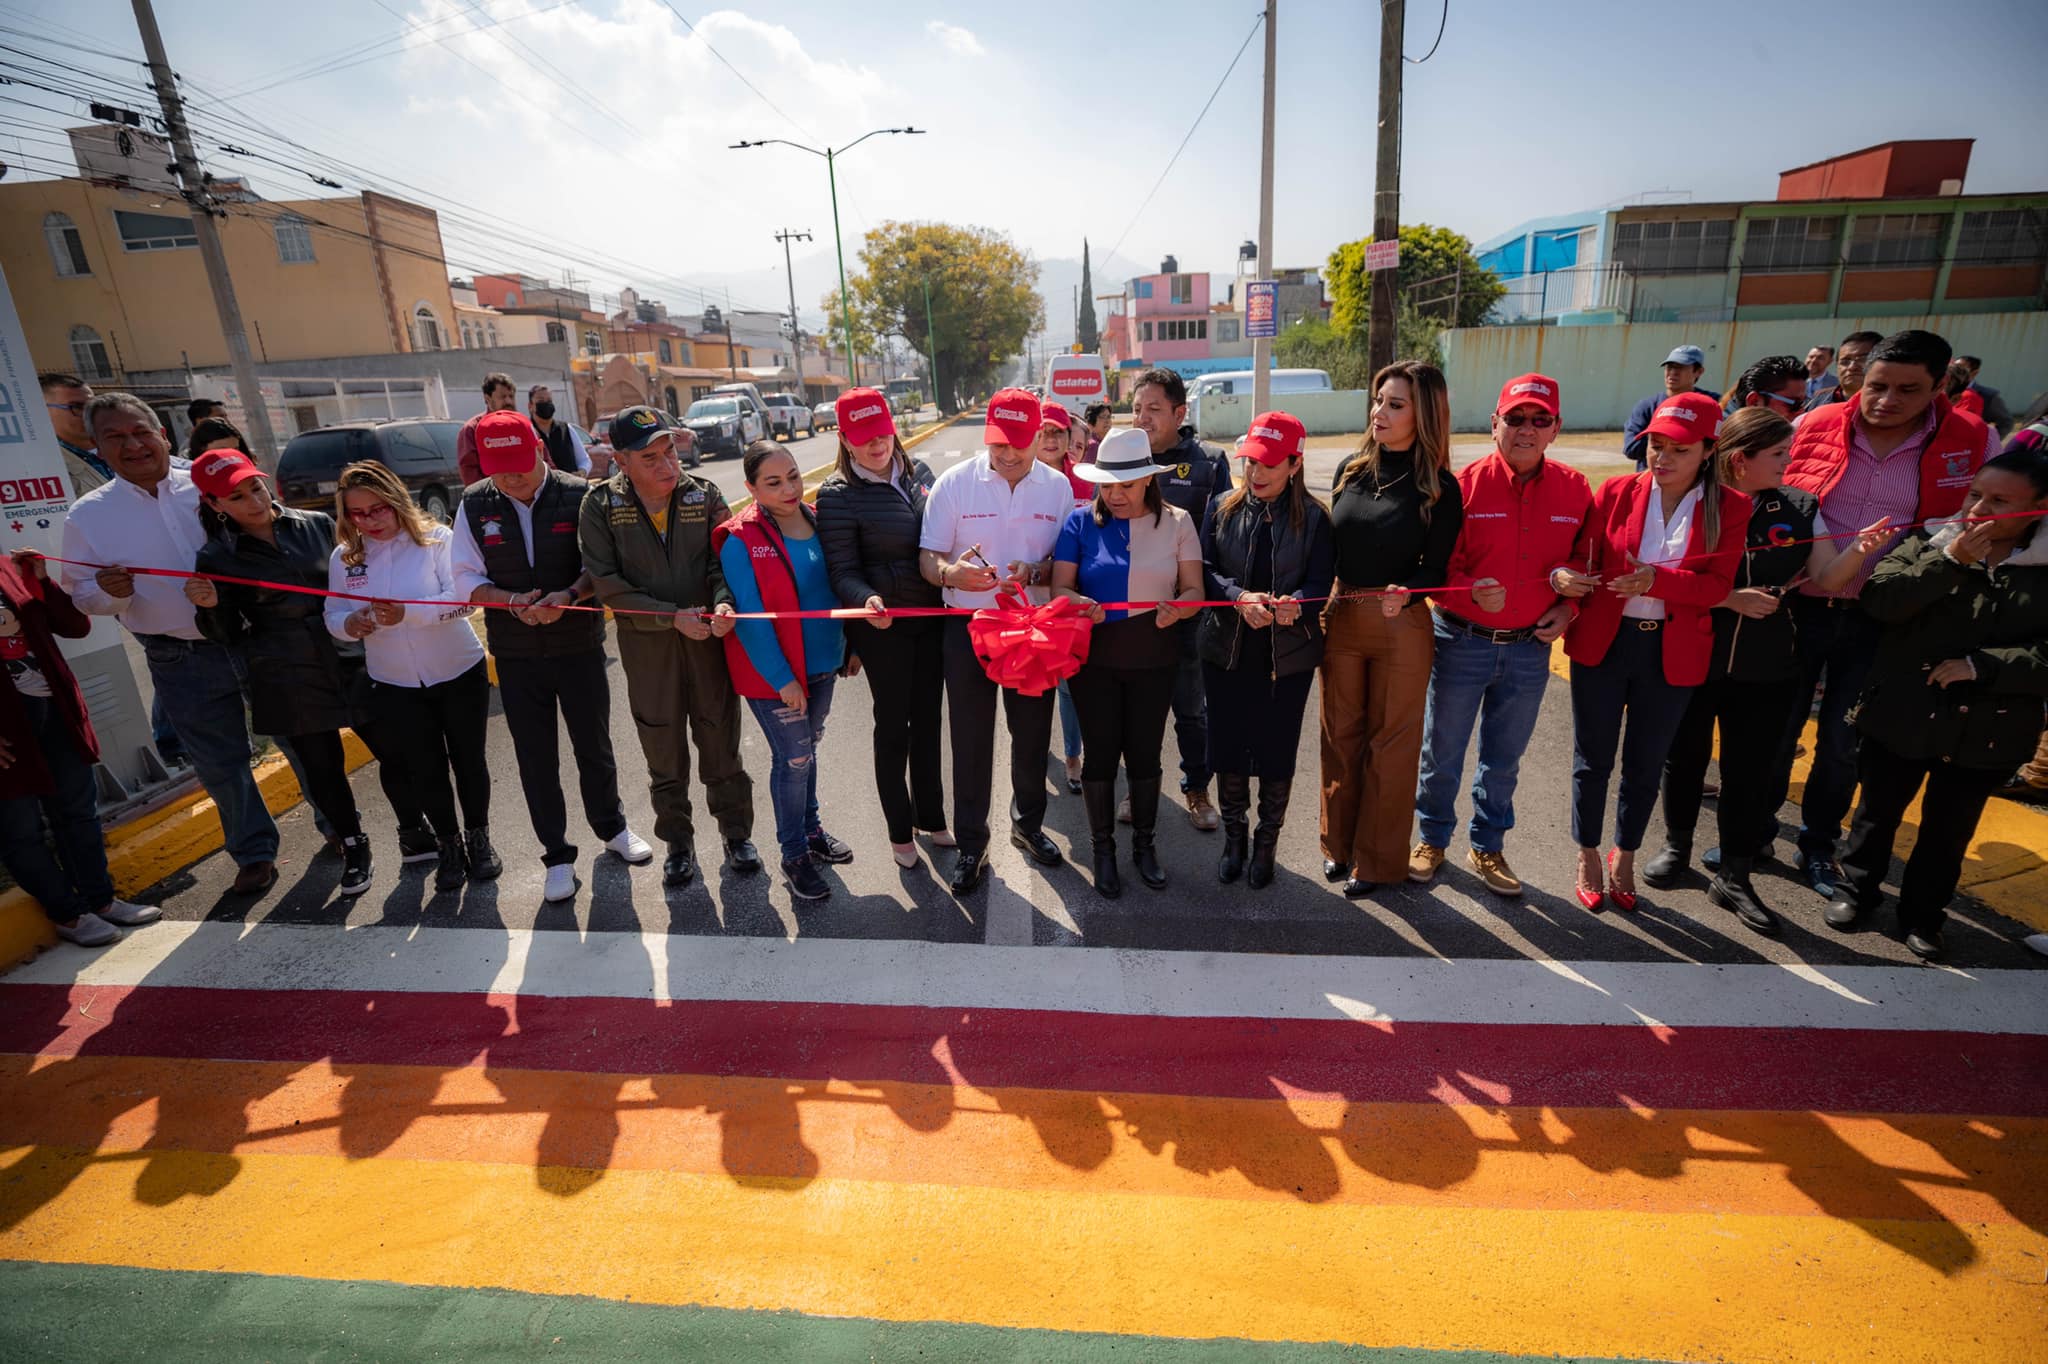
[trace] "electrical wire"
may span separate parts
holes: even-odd
[[[771,110],[812,141],[821,140],[787,113],[756,86],[729,60],[696,29],[671,0],[663,0],[664,4],[689,33],[695,38],[749,90]]]
[[[1262,11],[1188,130],[1136,212],[1110,251],[1111,258],[1115,255],[1167,178],[1220,92],[1264,22],[1264,15]]]
[[[1448,5],[1448,0],[1443,0],[1442,10],[1438,34],[1429,51],[1421,59],[1409,58],[1403,53],[1403,59],[1411,64],[1422,64],[1434,56],[1440,45],[1447,25]]]

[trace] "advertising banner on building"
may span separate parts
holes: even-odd
[[[1245,318],[1244,336],[1248,339],[1268,339],[1276,337],[1278,332],[1278,281],[1251,281],[1246,283],[1244,300]]]

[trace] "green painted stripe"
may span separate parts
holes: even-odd
[[[1535,1357],[1488,1353],[1219,1340],[1196,1341],[932,1323],[905,1323],[706,1308],[659,1307],[590,1298],[251,1275],[162,1271],[116,1266],[0,1262],[0,1361],[162,1364],[164,1360],[202,1358],[214,1364],[287,1359],[323,1363],[424,1359],[485,1364],[528,1357],[558,1362],[692,1358],[802,1364],[901,1359],[995,1361],[1037,1364],[1111,1358],[1126,1364],[1257,1364],[1486,1364]]]

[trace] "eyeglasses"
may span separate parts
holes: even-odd
[[[1556,424],[1557,418],[1547,414],[1536,414],[1525,416],[1517,414],[1505,414],[1500,417],[1501,422],[1508,427],[1517,428],[1527,425],[1540,430],[1549,428]]]
[[[1788,409],[1794,409],[1801,405],[1802,400],[1793,398],[1777,393],[1758,390],[1758,395],[1770,401],[1784,403]]]
[[[393,507],[381,502],[369,507],[351,507],[347,509],[347,515],[352,521],[363,522],[376,520],[395,513]]]
[[[55,411],[65,411],[75,415],[82,415],[88,406],[88,401],[76,401],[65,403],[54,403],[46,402],[46,408]]]

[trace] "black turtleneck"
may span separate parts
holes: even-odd
[[[1462,496],[1457,480],[1446,470],[1438,476],[1439,493],[1425,525],[1410,451],[1382,450],[1378,470],[1361,474],[1335,494],[1332,503],[1332,523],[1337,575],[1342,583],[1359,588],[1391,584],[1420,589],[1442,585],[1462,524]]]

